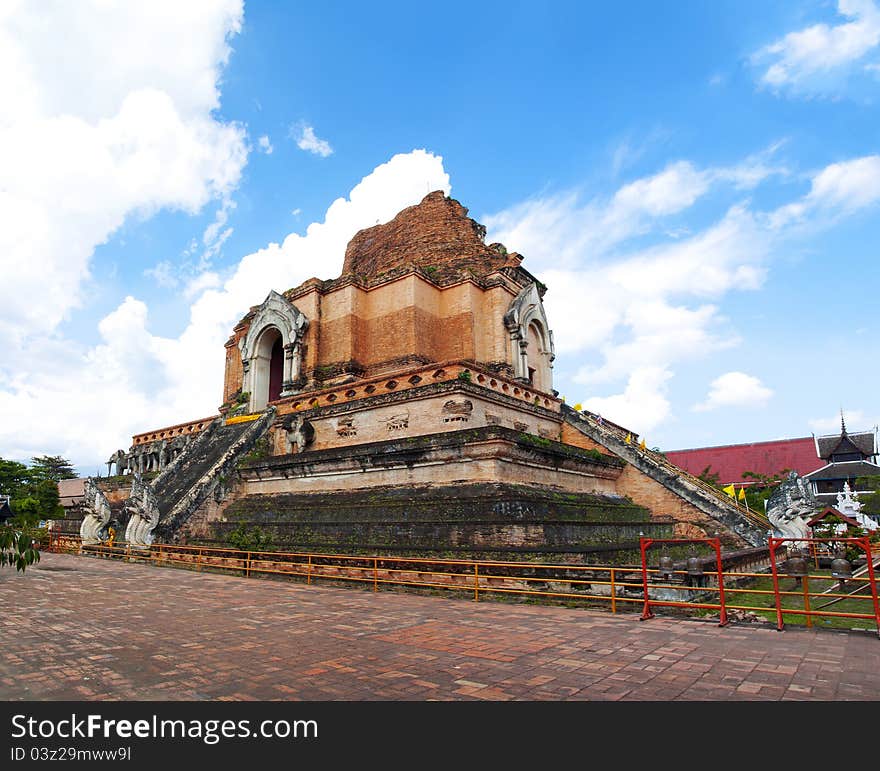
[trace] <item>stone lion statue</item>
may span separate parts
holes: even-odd
[[[81,524],[80,533],[83,544],[94,544],[101,543],[108,538],[107,528],[112,516],[110,504],[103,492],[99,489],[94,479],[90,477],[85,481],[83,499],[84,516]]]
[[[773,535],[778,538],[811,538],[811,532],[807,522],[819,508],[808,482],[798,476],[793,470],[787,479],[776,488],[768,499],[766,513],[773,528]],[[790,544],[799,548],[802,544]]]
[[[287,430],[287,439],[289,448],[288,452],[302,452],[314,441],[315,431],[312,423],[301,416],[294,416],[289,422]]]
[[[139,474],[135,474],[132,484],[131,493],[125,504],[125,510],[129,517],[124,539],[134,548],[147,549],[153,543],[154,531],[159,522],[160,514],[157,501],[149,485],[144,482]]]

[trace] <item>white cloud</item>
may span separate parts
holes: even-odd
[[[867,208],[880,202],[880,155],[871,155],[829,165],[813,176],[809,193],[800,199],[782,206],[767,215],[766,220],[769,227],[777,230],[806,221],[811,226],[826,226],[840,217]]]
[[[202,243],[205,249],[200,256],[196,271],[206,270],[213,259],[220,251],[224,243],[231,236],[234,231],[233,227],[227,227],[230,212],[236,208],[235,202],[226,195],[215,215],[214,221],[206,227],[202,237]]]
[[[657,174],[626,184],[611,197],[580,204],[577,193],[566,193],[526,202],[484,219],[490,228],[489,241],[498,240],[527,256],[529,268],[552,288],[545,299],[559,354],[576,354],[583,363],[572,377],[575,382],[593,388],[625,380],[625,392],[614,396],[575,399],[594,408],[600,406],[611,420],[623,422],[631,415],[647,424],[630,423],[636,431],[655,426],[670,415],[664,389],[676,363],[736,345],[738,337],[729,330],[715,303],[688,304],[695,300],[722,297],[731,290],[757,289],[764,280],[765,262],[774,239],[744,205],[732,207],[719,221],[692,235],[661,236],[656,245],[620,253],[634,236],[652,231],[669,215],[689,208],[714,185],[743,186],[781,172],[768,161],[775,147],[732,166],[700,170],[685,161],[671,164]],[[657,410],[653,413],[635,406],[635,394]]]
[[[15,375],[0,386],[0,444],[4,457],[26,458],[50,448],[73,459],[89,474],[118,447],[128,447],[133,433],[214,414],[222,398],[223,346],[234,325],[251,306],[262,301],[271,289],[283,291],[312,276],[331,278],[340,274],[346,243],[359,230],[387,220],[424,197],[426,181],[430,189],[451,190],[441,158],[421,149],[395,156],[360,181],[346,198],[339,198],[330,205],[322,222],[311,223],[303,236],[294,233],[242,258],[225,281],[212,271],[196,277],[186,289],[190,296],[196,296],[186,329],[177,337],[161,337],[150,332],[149,310],[143,301],[130,296],[98,325],[102,343],[88,350],[71,342],[39,337],[27,353],[27,366],[18,368],[15,361],[6,363]]]
[[[659,172],[623,185],[611,198],[595,197],[582,204],[578,191],[568,191],[519,203],[501,212],[485,215],[482,219],[491,233],[490,240],[500,241],[528,256],[531,271],[566,269],[582,265],[585,255],[601,258],[632,239],[661,228],[665,218],[687,211],[715,185],[733,185],[738,189],[753,187],[771,175],[787,173],[785,169],[771,164],[770,159],[782,143],[776,143],[766,150],[749,157],[736,166],[699,169],[687,161],[675,161]]]
[[[679,161],[669,165],[661,172],[653,176],[637,180],[621,188],[614,196],[608,215],[613,219],[630,220],[639,215],[658,217],[681,211],[689,207],[707,191],[710,181],[706,173],[696,170],[693,165],[685,161]]]
[[[663,422],[670,413],[670,401],[666,398],[667,382],[673,374],[662,367],[640,367],[633,370],[623,393],[607,397],[592,397],[584,400],[583,404],[586,409],[607,417],[614,422],[633,427],[639,433],[644,433],[652,430]]]
[[[756,289],[763,281],[762,261],[768,249],[767,239],[751,213],[744,206],[736,206],[728,211],[721,220],[689,238],[646,248],[606,268],[607,274],[611,282],[637,297],[676,296],[719,297],[731,289]]]
[[[270,139],[267,135],[263,135],[258,138],[258,146],[259,150],[265,154],[272,154],[274,148],[271,143]]]
[[[848,20],[833,26],[818,24],[790,33],[752,55],[753,64],[767,67],[760,79],[762,84],[775,89],[788,88],[796,92],[835,92],[841,79],[856,69],[855,65],[880,44],[880,8],[871,0],[838,0],[838,14]]]
[[[184,290],[184,298],[191,299],[207,289],[212,289],[220,286],[222,282],[219,274],[213,271],[206,271],[193,278],[186,286]]]
[[[97,1],[76,3],[4,4],[0,10],[0,181],[0,252],[3,262],[4,300],[0,307],[0,343],[17,347],[30,335],[50,333],[81,300],[93,253],[131,214],[148,215],[163,207],[196,212],[213,198],[228,195],[237,185],[248,154],[243,127],[218,120],[212,111],[219,105],[217,83],[230,51],[227,40],[241,29],[241,0],[183,3],[168,1],[119,5]]]
[[[734,371],[723,374],[712,382],[706,400],[692,407],[696,411],[707,411],[723,407],[757,407],[764,406],[773,394],[772,390],[763,385],[758,378],[741,372]]]
[[[711,172],[714,181],[731,182],[737,190],[751,190],[771,176],[788,176],[790,172],[784,165],[773,163],[773,158],[788,141],[784,139],[772,144],[763,150],[748,157],[743,161],[731,167],[722,167],[714,169]]]
[[[729,292],[760,289],[772,258],[791,239],[804,234],[806,220],[814,230],[829,226],[841,217],[880,202],[880,168],[874,155],[833,164],[814,173],[809,192],[770,212],[754,211],[748,201],[733,205],[721,217],[691,234],[664,225],[670,215],[687,210],[716,186],[736,190],[754,188],[773,175],[789,176],[789,170],[772,159],[782,143],[778,143],[731,166],[700,169],[685,161],[674,162],[657,174],[626,184],[612,196],[581,201],[580,193],[568,191],[526,201],[484,218],[491,232],[486,240],[499,242],[526,255],[528,268],[552,289],[544,299],[559,353],[580,363],[571,379],[590,389],[589,395],[571,400],[603,405],[609,419],[625,423],[625,416],[610,411],[625,408],[625,415],[636,415],[631,406],[634,371],[664,372],[671,378],[678,364],[738,345],[738,335],[718,308]],[[664,419],[670,417],[663,391],[667,379],[638,380],[641,394],[655,386],[647,403],[656,404]],[[595,394],[600,387],[625,389],[612,397]],[[651,236],[647,246],[634,239],[639,236]],[[652,427],[660,419],[650,417]]]
[[[872,155],[848,161],[829,165],[814,177],[806,203],[809,205],[840,209],[846,211],[852,211],[870,206],[880,200],[880,155]]]
[[[334,150],[327,141],[317,137],[313,127],[307,124],[302,123],[291,129],[291,133],[300,149],[322,157],[327,157],[332,154]]]
[[[143,271],[143,275],[152,278],[159,287],[171,289],[179,286],[179,279],[174,265],[168,260],[162,260],[154,266]]]
[[[718,324],[717,308],[709,304],[692,309],[683,306],[673,307],[660,300],[652,300],[647,302],[628,304],[619,321],[631,331],[631,338],[625,342],[606,340],[600,348],[605,360],[599,368],[582,367],[573,378],[575,382],[593,386],[627,377],[632,372],[647,366],[663,368],[674,362],[736,345],[739,341],[734,337],[724,338],[712,332],[712,328]]]
[[[691,206],[707,189],[707,175],[686,162],[675,162],[655,175],[637,180],[620,188],[610,200],[596,199],[581,203],[579,193],[572,191],[526,201],[501,212],[484,216],[482,220],[492,234],[489,240],[502,242],[528,256],[531,270],[570,268],[580,263],[584,254],[606,252],[616,245],[647,231],[654,219],[679,212]]]
[[[236,207],[236,203],[227,195],[223,199],[215,214],[214,220],[205,228],[201,240],[192,239],[186,249],[182,252],[181,259],[174,263],[169,260],[163,260],[154,266],[143,271],[144,275],[153,278],[161,288],[176,288],[182,284],[187,285],[183,295],[189,299],[199,287],[208,286],[199,278],[210,270],[214,259],[221,251],[224,244],[234,232],[233,227],[226,227],[230,214]],[[209,278],[209,283],[214,280]]]

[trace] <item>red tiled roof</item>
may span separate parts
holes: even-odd
[[[85,477],[81,478],[65,479],[59,481],[57,485],[58,487],[60,503],[63,507],[69,507],[82,502],[84,494]]]
[[[817,456],[814,439],[810,437],[672,451],[664,454],[673,463],[696,476],[710,466],[710,473],[717,474],[722,485],[744,482],[742,472],[749,471],[770,476],[786,469],[794,470],[801,476],[823,467],[827,463]]]
[[[811,527],[820,522],[830,515],[836,516],[849,525],[856,527],[861,527],[860,523],[854,519],[845,515],[833,507],[826,507],[824,510],[818,513],[808,520],[807,525]]]

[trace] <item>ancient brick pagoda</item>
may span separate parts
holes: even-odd
[[[565,406],[553,388],[554,341],[542,301],[546,288],[521,266],[523,258],[498,244],[485,245],[485,228],[468,217],[463,205],[437,190],[387,223],[357,232],[347,247],[342,275],[328,282],[314,278],[282,293],[273,291],[237,324],[227,344],[223,400],[219,415],[135,435],[130,451],[115,453],[118,476],[87,484],[83,541],[103,541],[111,521],[133,547],[146,547],[155,540],[224,543],[230,530],[245,522],[271,535],[275,545],[304,550],[523,556],[551,553],[587,561],[631,560],[639,532],[656,536],[718,534],[731,547],[762,543],[764,530],[735,506],[659,456],[639,449],[631,431]]]

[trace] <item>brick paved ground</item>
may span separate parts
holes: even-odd
[[[42,562],[20,576],[5,568],[0,575],[0,699],[5,700],[415,700],[518,699],[541,700],[874,700],[880,698],[880,641],[872,634],[791,628],[781,633],[770,627],[743,625],[720,628],[710,622],[661,618],[642,623],[631,614],[474,601],[240,578],[44,553]]]

